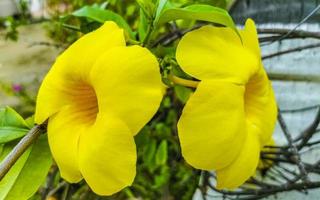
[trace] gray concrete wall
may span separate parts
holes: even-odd
[[[242,26],[248,17],[253,18],[256,22],[258,27],[263,28],[293,28],[305,16],[319,4],[320,0],[241,0],[236,4],[231,13],[237,23]],[[301,108],[320,104],[320,82],[296,81],[273,81],[272,83],[276,96],[279,107],[284,110]],[[311,75],[320,77],[320,48],[315,48],[281,56],[266,60],[263,62],[267,71],[270,73],[293,74],[303,75],[307,76]],[[285,113],[284,116],[290,131],[294,137],[301,131],[307,127],[315,116],[317,110],[313,109],[305,112]],[[293,40],[285,40],[281,42],[276,42],[270,45],[261,46],[263,56],[280,51],[317,42],[320,42],[320,40],[310,39],[295,39]],[[310,190],[307,195],[297,192],[288,192],[279,194],[276,196],[272,196],[266,199],[275,200],[275,199],[284,200],[316,200],[320,199],[320,189]],[[320,32],[320,11],[314,17],[310,18],[307,23],[298,28],[301,30]],[[307,162],[313,162],[320,159],[320,151],[319,148],[303,154],[302,159]],[[285,144],[286,140],[278,124],[277,125],[274,135],[277,144]],[[196,192],[195,199],[201,199],[200,194]],[[320,176],[311,176],[312,179],[320,180]],[[208,200],[215,199],[223,199],[219,197],[209,197]],[[210,190],[211,195],[215,196],[218,194]],[[316,139],[320,139],[320,134],[318,134]]]
[[[235,5],[231,11],[231,13],[235,21],[240,24],[244,23],[245,19],[249,17],[253,18],[257,23],[280,23],[278,22],[287,23],[295,23],[299,22],[302,18],[310,13],[316,6],[320,4],[320,0],[239,0]],[[320,11],[309,20],[310,23],[318,23],[320,20]]]

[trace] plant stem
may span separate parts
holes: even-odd
[[[292,30],[290,29],[272,28],[257,28],[258,33],[261,34],[273,34],[272,36],[268,36],[263,38],[259,38],[262,39],[259,41],[265,42],[270,40],[274,40],[279,38],[283,35],[286,34]],[[285,39],[300,38],[309,38],[320,39],[320,33],[316,32],[307,31],[303,30],[295,30],[291,32],[291,34]]]
[[[270,72],[272,73],[268,73],[268,77],[272,80],[285,81],[289,81],[312,82],[316,82],[316,83],[320,82],[320,76],[316,75],[310,75],[292,74],[274,73]]]
[[[268,74],[268,78],[269,76],[270,80],[285,81],[294,81],[313,82],[320,82],[320,78],[319,76],[309,75],[288,74],[269,73]],[[190,80],[185,79],[178,77],[174,75],[170,75],[169,78],[169,80],[173,82],[175,84],[187,87],[196,88],[197,88],[198,85],[200,81]]]
[[[181,85],[186,87],[197,88],[197,87],[199,83],[199,81],[188,80],[172,75],[170,75],[169,78],[174,84]]]
[[[150,35],[151,37],[154,28],[153,26],[153,22],[151,21],[148,27],[146,35],[144,39],[143,38],[142,46],[148,46],[149,41],[150,39]]]
[[[263,60],[268,59],[279,56],[290,53],[298,52],[303,50],[315,48],[319,48],[320,47],[320,43],[314,43],[316,44],[311,44],[307,45],[294,48],[285,50],[283,51],[281,51],[267,55],[263,56],[262,57]]]
[[[33,144],[40,135],[46,128],[46,122],[42,123],[44,124],[37,125],[32,128],[19,142],[14,148],[6,157],[1,163],[0,166],[0,181],[1,181],[11,168],[25,151]]]
[[[304,183],[309,182],[308,174],[303,163],[302,163],[300,155],[298,150],[295,144],[294,143],[290,133],[282,115],[280,111],[280,109],[278,109],[278,121],[283,132],[291,149],[293,154],[295,155],[293,158],[297,165],[299,169],[301,174],[301,178]]]

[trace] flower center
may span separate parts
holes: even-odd
[[[74,86],[73,85],[72,92],[72,102],[71,102],[74,109],[75,114],[77,114],[77,120],[79,120],[83,123],[88,124],[92,124],[95,122],[97,115],[99,111],[98,102],[96,94],[92,86],[86,83],[81,83]]]

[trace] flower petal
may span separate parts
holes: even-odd
[[[48,125],[48,136],[49,144],[53,157],[57,164],[59,168],[62,177],[68,181],[73,183],[78,182],[82,179],[79,169],[78,164],[78,143],[81,132],[86,130],[88,126],[79,123],[78,119],[79,117],[77,112],[70,106],[65,106],[57,113],[51,117],[50,117]]]
[[[91,73],[91,82],[97,94],[99,107],[100,112],[107,112],[119,117],[124,122],[125,122],[133,134],[136,134],[153,116],[156,112],[160,104],[163,94],[163,88],[157,60],[147,49],[137,46],[133,46],[129,47],[121,47],[115,48],[105,53],[96,63]]]
[[[243,30],[239,30],[239,32],[241,36],[243,44],[246,48],[251,50],[251,51],[255,53],[255,55],[258,57],[259,61],[261,56],[259,43],[258,38],[258,36],[254,21],[251,19],[247,19],[246,22],[245,27]]]
[[[260,129],[259,136],[262,147],[268,142],[269,142],[272,136],[274,129],[277,117],[277,107],[275,98],[273,90],[269,80],[265,71],[262,66],[260,71],[250,79],[246,86],[245,99],[245,105],[246,117],[249,122]]]
[[[79,145],[79,162],[82,175],[92,190],[99,195],[110,195],[119,191],[133,182],[136,172],[136,151],[133,137],[127,126],[121,121],[115,117],[99,114],[96,122],[91,130],[82,134]]]
[[[38,93],[36,110],[35,115],[35,122],[39,124],[45,121],[50,116],[58,111],[63,106],[72,102],[70,97],[72,96],[69,91],[74,88],[74,83],[81,81],[85,81],[88,79],[88,75],[94,63],[99,56],[111,48],[118,46],[125,46],[125,41],[122,29],[121,29],[113,22],[106,22],[105,24],[96,30],[82,37],[74,43],[65,51],[59,56],[50,71],[44,79]]]
[[[176,57],[179,64],[184,71],[189,74],[200,80],[214,79],[227,80],[235,83],[242,84],[246,83],[251,75],[257,71],[259,67],[259,58],[249,49],[242,45],[240,38],[231,28],[225,28],[209,26],[205,26],[201,28],[187,33],[181,40],[177,48]]]
[[[248,125],[247,128],[247,133],[244,144],[238,157],[230,165],[225,168],[216,171],[217,177],[217,189],[235,189],[241,185],[254,174],[258,165],[260,152],[260,146],[259,139],[257,133],[259,131],[256,127]]]
[[[55,70],[61,71],[68,74],[65,76],[69,75],[74,76],[75,73],[78,77],[73,77],[77,79],[86,80],[89,78],[88,75],[97,59],[105,52],[114,47],[122,46],[126,45],[123,29],[119,28],[115,22],[111,21],[107,21],[99,28],[85,35],[75,42],[65,51],[59,56],[56,62],[58,65],[52,68],[59,68]]]
[[[182,149],[182,153],[187,162],[195,168],[207,170],[218,169],[224,168],[232,162],[239,153],[239,152],[242,147],[245,134],[245,118],[243,97],[244,93],[244,87],[227,82],[221,81],[201,81],[198,86],[195,92],[188,101],[178,122],[178,133]]]

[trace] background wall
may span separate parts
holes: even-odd
[[[268,59],[263,61],[267,72],[272,73],[299,76],[303,75],[307,79],[311,76],[318,81],[299,81],[273,80],[272,84],[275,91],[278,104],[281,109],[286,111],[283,114],[293,138],[300,132],[310,125],[316,114],[318,108],[309,109],[302,112],[297,112],[294,110],[310,106],[315,106],[320,104],[320,48],[315,48]],[[247,18],[253,18],[259,28],[284,28],[292,29],[320,3],[320,0],[240,0],[233,7],[231,13],[234,19],[239,26],[243,26]],[[280,51],[313,43],[319,43],[320,41],[315,39],[291,39],[273,43],[268,45],[265,44],[261,46],[263,56],[267,55]],[[266,198],[269,199],[294,200],[299,200],[303,199],[310,200],[314,200],[319,199],[320,193],[320,189],[310,191],[307,195],[301,192],[290,192],[278,194],[277,196]],[[320,32],[320,11],[297,29],[315,32]],[[311,162],[320,157],[320,152],[318,148],[307,152],[303,155],[302,160],[307,162]],[[286,142],[280,127],[277,123],[274,137],[277,144],[282,144]],[[222,197],[211,191],[209,199],[221,199]],[[312,179],[320,180],[320,177],[313,176]],[[201,199],[196,193],[195,199]],[[318,133],[318,139],[320,138]]]

